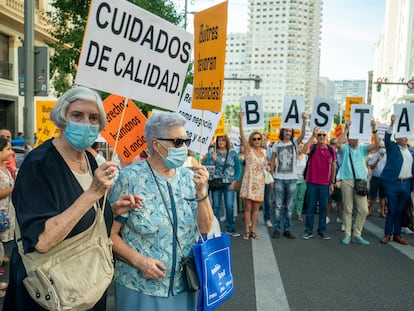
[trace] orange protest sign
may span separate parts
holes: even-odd
[[[46,119],[42,124],[42,125],[41,129],[37,131],[37,138],[34,147],[37,147],[47,140],[53,137],[57,137],[58,136],[60,131],[59,130],[53,122],[49,119]]]
[[[344,120],[348,120],[350,119],[350,115],[351,105],[354,104],[362,104],[363,102],[363,97],[346,97],[346,105],[345,109]]]
[[[193,109],[209,110],[217,112],[221,111],[223,88],[224,90],[224,71],[226,48],[227,26],[227,17],[228,1],[222,3],[202,11],[195,14],[194,19],[194,82],[192,104]]]
[[[129,98],[125,112],[123,121],[119,133],[119,138],[116,150],[117,153],[120,158],[127,163],[129,163],[141,152],[147,149],[147,144],[144,135],[144,126],[146,122],[146,118]],[[103,102],[107,120],[107,125],[101,134],[110,145],[114,148],[120,123],[124,108],[124,104],[125,98],[114,94],[106,98]]]
[[[273,132],[268,132],[268,141],[271,142],[277,142],[279,139],[279,133]]]
[[[342,135],[343,131],[343,124],[339,124],[339,125],[335,127],[335,137],[338,138]]]

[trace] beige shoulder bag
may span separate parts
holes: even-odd
[[[24,254],[21,238],[20,229],[16,220],[16,236],[19,252],[27,272],[27,276],[23,281],[26,288],[32,299],[47,310],[87,310],[93,307],[100,299],[112,281],[114,270],[112,250],[112,241],[108,238],[104,218],[100,215],[104,212],[98,207],[93,225],[85,231],[62,242],[43,254],[36,251]]]

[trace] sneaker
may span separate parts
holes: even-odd
[[[283,233],[283,237],[284,236],[290,239],[295,239],[295,236],[289,231],[284,231]]]
[[[305,233],[302,237],[302,239],[307,240],[311,239],[312,237],[313,239],[313,234],[307,233]]]
[[[332,238],[330,236],[323,234],[318,234],[318,237],[322,239],[323,240],[329,240]]]
[[[349,245],[351,240],[350,236],[346,236],[341,240],[342,244]]]
[[[273,226],[271,221],[270,220],[266,220],[265,225],[270,228],[274,227]]]
[[[326,218],[326,224],[329,224],[330,222],[330,220],[328,216]]]
[[[275,239],[279,239],[280,237],[280,231],[279,230],[275,230],[273,233],[273,234],[272,238]]]
[[[233,229],[228,232],[232,237],[240,237],[240,233],[238,233]]]
[[[300,222],[304,221],[303,220],[303,217],[302,216],[298,216],[297,220]]]
[[[342,221],[338,216],[336,219],[336,223],[342,223]]]
[[[370,243],[370,242],[361,237],[353,237],[352,240],[353,243],[355,243],[363,245],[369,245]]]
[[[402,227],[401,230],[402,233],[410,235],[414,234],[413,231],[412,231],[407,227]]]

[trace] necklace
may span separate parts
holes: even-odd
[[[69,153],[67,153],[63,145],[59,142],[60,148],[58,149],[61,149],[63,153],[70,161],[75,162],[79,164],[79,169],[81,172],[82,173],[86,173],[89,171],[85,162],[86,157],[85,152],[82,152],[82,160],[78,160],[73,158]]]

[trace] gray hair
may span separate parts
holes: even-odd
[[[68,110],[70,105],[77,100],[82,100],[95,102],[97,106],[99,113],[100,119],[100,123],[99,130],[101,131],[105,128],[106,124],[106,116],[103,105],[102,100],[99,94],[93,90],[86,87],[78,86],[66,91],[58,100],[55,106],[50,113],[50,118],[55,125],[59,128],[63,128],[66,124],[66,114]]]
[[[151,141],[155,138],[169,138],[169,131],[174,128],[182,126],[186,123],[186,119],[180,115],[176,113],[168,112],[161,111],[161,112],[157,111],[151,115],[151,116],[147,121],[144,128],[144,133],[148,148],[151,155],[153,152]]]

